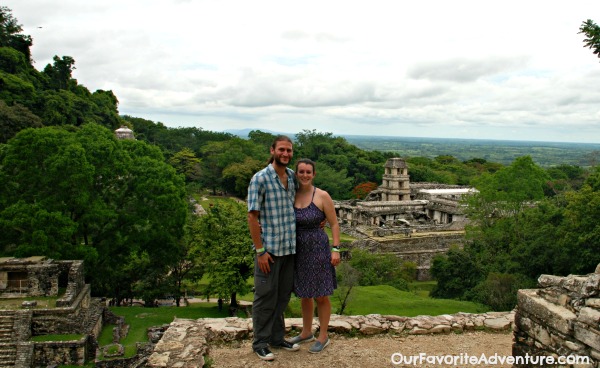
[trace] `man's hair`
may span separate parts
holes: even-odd
[[[274,150],[278,142],[282,141],[286,141],[293,144],[293,142],[288,136],[284,135],[278,135],[274,140],[271,146]]]
[[[275,149],[278,142],[283,141],[285,141],[291,143],[293,146],[293,142],[288,136],[284,135],[278,135],[274,140],[271,146],[272,149]],[[268,164],[270,164],[274,162],[274,158],[272,154],[268,162]]]

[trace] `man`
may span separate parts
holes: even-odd
[[[253,349],[261,360],[273,360],[274,356],[268,346],[294,351],[299,350],[299,345],[290,343],[284,339],[285,329],[284,312],[290,299],[293,286],[294,257],[296,250],[296,232],[295,217],[293,205],[296,191],[294,173],[288,166],[293,156],[292,140],[286,136],[277,136],[270,149],[271,157],[269,165],[254,175],[248,189],[248,223],[254,247],[256,251],[254,278],[255,291],[253,305],[253,328],[254,334]]]

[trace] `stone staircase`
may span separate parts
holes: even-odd
[[[4,311],[0,316],[0,368],[9,367],[14,367],[16,360],[17,350],[14,339],[14,314],[9,312]]]
[[[4,313],[0,314],[0,343],[9,343],[14,342],[14,336],[13,332],[14,324],[14,314],[4,312]]]
[[[15,344],[0,343],[0,368],[15,367],[17,352],[17,348]]]

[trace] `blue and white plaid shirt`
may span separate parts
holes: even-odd
[[[286,168],[288,185],[288,190],[283,186],[271,163],[268,166],[254,175],[251,180],[248,189],[248,211],[260,211],[259,218],[262,230],[261,237],[263,245],[268,252],[276,256],[282,256],[296,253],[296,220],[293,206],[296,192],[294,173],[291,169]]]

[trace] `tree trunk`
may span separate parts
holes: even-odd
[[[232,292],[234,293],[231,293],[231,297],[230,301],[229,312],[230,317],[232,317],[236,316],[238,307],[236,292]]]

